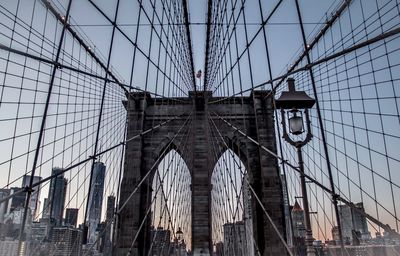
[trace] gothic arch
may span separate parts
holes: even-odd
[[[121,202],[127,199],[135,185],[155,163],[158,158],[173,148],[178,151],[183,158],[191,173],[192,205],[192,252],[208,255],[212,253],[211,200],[211,186],[210,181],[213,168],[217,160],[215,156],[220,156],[229,148],[238,155],[249,171],[249,180],[253,189],[268,212],[280,232],[284,233],[284,223],[282,189],[277,161],[273,156],[260,151],[259,146],[243,136],[226,123],[226,119],[232,125],[241,129],[244,133],[276,153],[274,114],[272,106],[272,99],[268,91],[254,91],[250,97],[234,98],[229,100],[229,104],[224,103],[208,104],[208,99],[212,97],[211,92],[190,92],[188,98],[179,98],[179,103],[172,100],[170,105],[157,105],[154,100],[144,93],[134,93],[129,99],[133,103],[127,102],[128,121],[128,137],[138,134],[144,130],[150,129],[155,125],[178,116],[167,124],[157,128],[138,139],[127,144],[123,178],[121,186]],[[129,201],[127,207],[121,214],[121,220],[118,230],[118,255],[125,255],[131,245],[133,235],[138,232],[140,223],[149,204],[149,200],[145,195],[144,191],[148,191],[149,183],[142,184],[142,189]],[[261,255],[286,255],[286,251],[260,206],[253,198],[251,204],[255,241]],[[133,246],[134,250],[133,255],[141,255],[147,252],[149,243],[148,239],[149,235],[142,229],[139,242]],[[226,143],[221,140],[221,135],[212,131],[214,125],[218,127]],[[217,152],[212,152],[213,142],[217,142]],[[168,146],[169,140],[176,135],[174,142]],[[184,141],[188,144],[188,148],[183,150]],[[209,122],[211,112],[212,116],[213,124]],[[218,117],[213,113],[218,113],[224,120]],[[145,230],[149,230],[150,223],[148,223]],[[190,117],[189,125],[184,125]],[[177,133],[182,128],[181,133]]]

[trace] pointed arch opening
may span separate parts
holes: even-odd
[[[211,177],[212,190],[211,193],[212,203],[211,207],[212,223],[212,233],[213,249],[215,253],[221,252],[225,255],[254,255],[254,244],[253,227],[251,201],[251,196],[248,184],[247,171],[245,165],[238,156],[230,148],[220,155],[220,156],[213,169]]]
[[[180,250],[185,251],[191,247],[191,201],[191,191],[190,187],[191,181],[191,177],[189,169],[183,158],[176,149],[172,149],[163,157],[153,175],[152,186],[152,202],[151,209],[152,219],[150,241],[150,251],[151,255],[168,255],[171,250]]]

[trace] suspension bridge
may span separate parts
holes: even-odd
[[[399,211],[400,203],[400,0],[347,0],[321,1],[277,0],[273,1],[247,0],[196,1],[192,0],[2,0],[0,7],[0,255],[38,255],[243,256],[289,255],[296,256],[400,255]]]

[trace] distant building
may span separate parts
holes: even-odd
[[[101,220],[101,214],[102,208],[104,187],[105,173],[106,168],[104,164],[100,162],[96,162],[94,165],[93,172],[91,176],[91,191],[89,192],[88,205],[88,217],[87,221],[88,225],[88,243],[93,244],[96,240],[96,232],[97,226]]]
[[[65,225],[68,226],[76,227],[78,218],[78,214],[79,210],[78,208],[68,208],[66,209],[65,220]]]
[[[15,196],[11,197],[8,201],[7,207],[6,214],[7,215],[11,214],[13,211],[19,208],[24,208],[25,204],[26,193],[24,190],[24,192],[16,194]],[[11,195],[21,190],[22,189],[18,187],[14,187],[10,189],[10,195]]]
[[[152,245],[150,249],[150,255],[153,256],[165,256],[169,255],[171,236],[170,230],[166,230],[161,227],[156,228],[158,229],[152,229],[151,232],[151,239]]]
[[[304,217],[304,212],[302,208],[300,206],[296,200],[294,204],[291,208],[292,221],[293,229],[293,236],[294,240],[293,243],[295,247],[296,251],[296,255],[302,256],[306,255],[306,248],[305,239],[306,233]]]
[[[43,208],[42,213],[42,219],[50,219],[50,203],[49,198],[44,198]]]
[[[246,172],[245,176],[246,175],[243,180],[243,204],[244,208],[243,213],[243,217],[245,232],[244,241],[244,246],[246,247],[246,251],[248,256],[253,256],[254,254],[254,245],[252,240],[253,232],[253,228],[252,211],[251,202],[252,198],[250,188],[249,190],[249,185],[247,181],[248,179],[248,175]]]
[[[282,173],[281,177],[282,187],[283,200],[283,204],[285,220],[286,234],[287,242],[289,246],[293,246],[293,240],[292,227],[291,216],[289,200],[288,195],[286,182],[285,177]]]
[[[51,221],[53,221],[56,226],[61,226],[62,224],[64,210],[68,181],[64,178],[64,174],[60,174],[64,170],[60,168],[53,168],[52,175],[59,174],[59,175],[52,179],[51,178],[47,204],[43,205],[48,209],[50,213],[50,217]]]
[[[42,222],[33,222],[31,226],[31,230],[30,239],[31,242],[43,242],[48,240],[50,234],[51,226],[48,222],[44,221]]]
[[[33,188],[33,191],[30,198],[29,207],[31,210],[31,214],[32,212],[33,219],[35,219],[39,216],[37,216],[38,210],[38,206],[40,195],[40,186],[37,186]],[[24,175],[22,181],[22,188],[27,187],[29,187],[30,183],[31,176],[29,175]],[[34,184],[41,181],[42,178],[39,176],[33,176],[33,184]]]
[[[104,239],[104,251],[105,255],[111,255],[112,247],[112,235],[114,214],[115,208],[115,204],[116,200],[114,196],[108,196],[107,200],[106,217],[106,225],[105,230],[106,228]]]
[[[365,210],[362,202],[358,202],[360,203],[356,203],[355,205],[358,210],[359,211],[353,210],[355,209],[352,210],[353,220],[354,229],[359,232],[361,233],[361,238],[363,239],[367,239],[371,238],[370,233],[368,229],[367,220],[366,216],[361,213],[365,213]]]
[[[22,243],[22,247],[21,248],[22,251],[19,255],[18,252],[18,245],[19,241],[14,239],[7,239],[3,240],[0,240],[0,255],[3,256],[12,256],[25,255],[29,255],[29,251],[27,247],[27,243],[25,242]]]
[[[62,226],[60,227],[54,227],[51,231],[51,243],[55,245],[54,253],[51,255],[63,256],[76,255],[80,255],[81,249],[81,245],[82,231],[78,229],[70,227]]]
[[[332,233],[332,239],[334,240],[335,244],[339,245],[340,243],[340,234],[338,226],[334,226],[331,231]]]
[[[340,256],[344,255],[357,256],[398,256],[400,251],[400,245],[391,245],[369,244],[364,244],[360,246],[345,245],[345,252],[342,251],[341,246],[338,245],[334,246],[326,246],[324,255],[331,256]]]
[[[226,255],[247,256],[246,235],[245,225],[244,222],[240,221],[239,222],[231,223],[227,223],[223,225],[223,237],[224,255]]]
[[[5,223],[11,223],[16,225],[20,225],[21,224],[23,220],[23,216],[25,211],[25,208],[23,207],[19,207],[15,209],[9,214],[7,216],[5,219]],[[27,222],[31,223],[30,222],[32,219],[31,212],[30,214],[30,210],[28,207],[27,218]]]
[[[106,219],[109,220],[114,218],[115,204],[116,200],[114,196],[108,196],[107,201],[106,215]]]
[[[9,200],[7,200],[5,201],[0,203],[0,224],[3,223],[4,223],[4,217],[5,219],[8,203]],[[8,189],[0,189],[0,200],[10,195],[10,190]]]
[[[106,238],[106,231],[105,233],[106,227],[106,223],[104,222],[102,222],[98,224],[96,231],[96,237],[97,241],[96,246],[96,250],[101,253],[105,252],[104,251]]]
[[[361,212],[365,212],[364,207],[362,202],[354,204],[357,210],[350,207],[346,205],[338,205],[340,221],[341,221],[342,233],[343,239],[344,241],[357,242],[354,240],[365,239],[370,239],[370,234],[368,230],[367,222],[366,217]]]
[[[338,207],[340,219],[342,231],[343,240],[350,239],[351,239],[352,235],[353,224],[352,217],[352,212],[350,207],[346,205],[338,205]]]
[[[293,236],[296,237],[305,237],[306,235],[305,225],[304,220],[304,212],[302,208],[300,206],[296,200],[295,203],[291,210],[293,226]]]

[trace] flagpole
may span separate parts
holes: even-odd
[[[197,76],[195,77],[199,79],[199,84],[201,90],[201,81],[202,71],[200,70],[198,70],[195,76]]]

